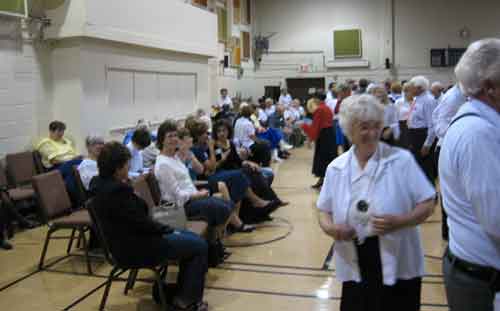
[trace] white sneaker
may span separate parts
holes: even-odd
[[[279,163],[283,162],[283,159],[278,156],[278,150],[276,149],[275,148],[272,152],[272,158],[273,162],[275,162]]]
[[[293,149],[293,146],[289,144],[282,140],[280,142],[280,146],[282,150],[289,150]]]

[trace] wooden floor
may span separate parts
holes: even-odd
[[[255,233],[247,235],[241,234],[226,241],[232,254],[225,264],[210,270],[207,278],[205,296],[211,310],[229,311],[278,310],[339,310],[340,285],[334,277],[334,267],[328,264],[329,252],[333,241],[322,233],[317,225],[315,203],[318,194],[309,187],[316,181],[310,174],[312,151],[306,148],[293,151],[293,157],[276,167],[277,175],[274,186],[282,198],[292,202],[289,206],[282,208],[275,213],[275,222],[261,226]],[[85,262],[81,256],[66,256],[66,240],[51,241],[47,258],[48,268],[43,271],[37,271],[37,264],[47,227],[41,227],[36,229],[17,234],[12,241],[16,248],[11,251],[0,251],[0,310],[97,310],[103,290],[105,277],[111,268],[101,260],[93,263],[95,275],[87,276]],[[421,227],[426,256],[425,260],[427,275],[423,280],[422,310],[447,310],[440,260],[445,245],[440,238],[440,213],[436,212],[432,218]],[[106,310],[134,311],[159,310],[151,298],[151,284],[139,281],[127,297],[123,293],[125,282],[113,282]],[[140,275],[146,279],[149,275]]]

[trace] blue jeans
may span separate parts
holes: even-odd
[[[183,302],[192,303],[202,301],[206,274],[208,270],[208,245],[203,239],[191,231],[183,230],[175,230],[174,233],[163,235],[164,239],[166,240],[165,251],[166,258],[170,260],[179,260],[179,270],[177,282],[178,286],[178,296]]]
[[[188,201],[184,206],[186,214],[189,219],[200,219],[206,221],[210,227],[214,227],[218,225],[224,224],[229,217],[234,207],[233,203],[219,198],[213,197],[209,197],[201,199]]]
[[[446,255],[443,259],[443,270],[446,289],[446,293],[450,311],[494,311],[494,306],[495,294],[491,289],[488,283],[474,278],[453,266],[449,258]]]

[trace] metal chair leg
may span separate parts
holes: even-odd
[[[48,247],[48,246],[50,239],[51,234],[55,231],[50,228],[49,227],[49,231],[47,233],[46,237],[42,251],[38,267],[40,269],[38,270],[43,270],[44,266],[43,267],[44,261]]]
[[[87,269],[89,274],[92,275],[92,268],[89,255],[88,252],[88,247],[85,235],[84,229],[80,229],[80,235],[82,239],[83,247],[85,252],[85,256],[87,264]]]
[[[99,309],[101,311],[103,311],[108,297],[111,285],[112,281],[113,282],[115,275],[120,269],[116,267],[114,267],[111,271],[108,277],[107,283],[102,297]]]
[[[76,229],[72,229],[72,231],[69,241],[67,249],[67,254],[69,254],[71,250],[72,246],[75,236]]]
[[[157,270],[154,270],[155,274],[155,282],[157,282],[158,286],[160,299],[161,305],[161,310],[166,310],[167,306],[167,301],[165,295],[165,290],[162,275],[161,277],[161,272]]]
[[[124,294],[127,295],[129,290],[133,289],[133,287],[134,287],[138,272],[138,269],[131,269],[129,273],[129,274],[124,291]]]

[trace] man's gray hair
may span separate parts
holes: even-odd
[[[347,92],[351,90],[351,88],[348,84],[344,83],[339,83],[341,84],[338,84],[335,91],[338,92]]]
[[[104,138],[102,136],[95,134],[91,134],[86,137],[85,142],[87,148],[97,144],[104,144],[105,142]]]
[[[489,38],[473,42],[468,48],[460,60],[455,69],[455,73],[461,89],[465,96],[476,96],[481,92],[482,86],[485,81],[490,81],[496,84],[500,84],[500,39],[493,38]]]
[[[362,95],[353,95],[345,99],[342,103],[339,113],[339,123],[345,135],[352,141],[352,131],[354,122],[377,121],[384,122],[384,107],[376,97],[368,94],[364,94]]]
[[[409,82],[412,86],[423,89],[425,91],[429,90],[429,85],[430,85],[429,81],[426,77],[422,76],[414,76]]]
[[[444,85],[439,81],[436,81],[431,84],[431,89],[435,88],[436,87],[442,89],[444,89]]]

